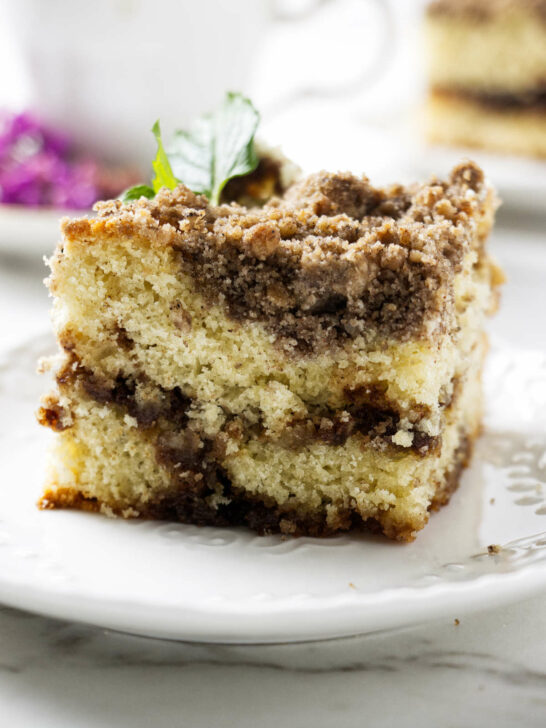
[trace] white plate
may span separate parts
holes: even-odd
[[[0,367],[0,426],[3,475],[0,487],[0,600],[6,604],[53,616],[151,636],[215,642],[274,642],[336,637],[409,624],[441,616],[452,619],[469,610],[486,608],[521,598],[546,587],[546,355],[496,346],[489,358],[486,375],[487,405],[485,434],[477,446],[474,461],[448,507],[432,516],[429,524],[413,544],[406,545],[367,535],[344,535],[329,540],[264,538],[242,529],[200,528],[172,523],[112,520],[98,515],[66,511],[39,511],[35,506],[42,485],[44,453],[50,434],[33,423],[33,411],[44,384],[34,373],[36,357],[53,349],[51,338],[42,335],[5,355]],[[488,554],[487,545],[501,545],[499,554]]]
[[[33,208],[20,205],[12,205],[0,204],[0,252],[38,257],[51,255],[60,237],[60,219],[66,216],[81,216],[86,214],[85,212],[69,210],[62,210],[47,208]]]

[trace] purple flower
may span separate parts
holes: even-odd
[[[71,150],[71,139],[66,135],[44,125],[30,113],[12,114],[0,111],[0,202],[33,206],[51,206],[70,209],[87,209],[100,197],[99,174],[98,166],[94,161],[74,159]]]

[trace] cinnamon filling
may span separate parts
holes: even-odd
[[[501,111],[537,111],[542,113],[546,112],[546,84],[533,90],[529,90],[521,93],[511,93],[494,91],[488,92],[459,88],[435,87],[431,90],[435,96],[466,100],[492,110]]]
[[[249,424],[236,414],[229,416],[220,432],[213,438],[200,431],[194,419],[190,426],[188,414],[193,401],[177,387],[169,391],[152,384],[143,376],[137,380],[119,375],[114,382],[107,382],[79,365],[75,369],[70,364],[57,376],[60,387],[77,381],[92,399],[102,404],[112,404],[122,408],[126,413],[135,418],[140,428],[145,429],[155,427],[157,431],[157,445],[163,465],[179,463],[177,467],[201,470],[203,462],[212,459],[218,461],[225,457],[226,444],[229,439],[243,440],[252,437],[267,441],[272,439],[262,422]],[[400,415],[379,390],[371,387],[345,391],[349,401],[344,410],[333,411],[327,408],[317,407],[308,418],[294,418],[274,442],[288,449],[298,449],[316,442],[334,446],[343,446],[349,437],[355,434],[363,435],[363,443],[380,450],[392,448],[402,451],[410,450],[422,456],[440,447],[442,439],[414,430],[411,448],[402,448],[392,442],[392,437],[399,429]],[[58,419],[54,409],[45,411],[42,419],[46,422]],[[173,457],[172,450],[178,453]]]

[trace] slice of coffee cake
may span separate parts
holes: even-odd
[[[115,200],[97,205],[97,217],[63,221],[63,238],[51,262],[50,289],[54,297],[54,326],[65,357],[57,372],[57,391],[45,398],[39,420],[57,432],[43,507],[78,507],[126,517],[140,516],[222,526],[245,524],[261,533],[276,532],[322,536],[350,527],[373,526],[392,538],[410,541],[427,522],[430,511],[446,503],[468,458],[481,421],[480,376],[486,345],[483,329],[485,315],[494,309],[500,275],[484,249],[496,206],[495,196],[479,168],[469,162],[455,167],[448,180],[407,187],[373,188],[364,176],[321,173],[310,176],[261,208],[248,209],[235,204],[214,206],[182,186],[127,205]]]
[[[428,5],[425,28],[428,51],[428,72],[430,89],[427,110],[427,133],[432,142],[479,147],[496,151],[546,157],[546,0],[436,0]]]

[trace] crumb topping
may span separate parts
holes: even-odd
[[[293,185],[282,198],[274,198],[261,208],[246,208],[234,203],[214,207],[182,185],[172,191],[162,189],[154,199],[125,204],[117,200],[97,204],[96,219],[64,220],[63,231],[68,238],[139,236],[156,245],[171,245],[179,256],[181,269],[191,275],[197,289],[210,301],[224,304],[233,318],[263,321],[287,348],[308,350],[330,345],[344,339],[373,332],[402,339],[430,334],[430,321],[437,330],[447,330],[453,317],[453,281],[465,254],[472,247],[479,248],[487,232],[482,223],[490,215],[494,197],[479,167],[470,161],[457,165],[446,180],[405,187],[374,188],[367,178],[345,173],[317,173]]]

